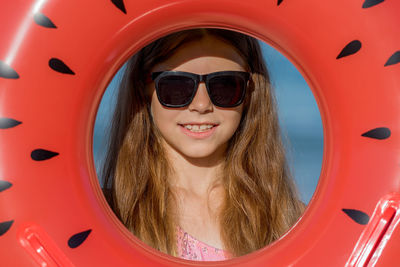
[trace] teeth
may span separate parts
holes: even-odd
[[[214,126],[212,125],[184,125],[185,128],[193,132],[201,132],[206,131],[212,128]]]

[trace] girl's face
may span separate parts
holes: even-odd
[[[228,140],[233,136],[240,122],[243,108],[243,104],[233,108],[222,108],[214,106],[209,98],[205,84],[201,81],[193,100],[188,106],[181,108],[169,108],[162,106],[158,100],[153,82],[151,85],[151,110],[154,122],[162,134],[165,148],[169,151],[175,151],[187,158],[202,158],[213,156],[221,157],[226,149]],[[166,71],[181,71],[199,74],[206,74],[221,71],[245,71],[245,65],[244,61],[236,50],[228,44],[211,36],[203,37],[200,41],[187,43],[180,47],[178,51],[167,60],[154,66],[151,72]]]

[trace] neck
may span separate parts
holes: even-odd
[[[213,187],[220,182],[224,160],[223,151],[218,151],[207,157],[201,158],[190,158],[178,152],[166,144],[166,154],[171,165],[173,172],[171,178],[171,185],[176,188],[185,190],[185,191],[193,193],[200,196],[206,196]]]

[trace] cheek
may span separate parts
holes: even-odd
[[[234,125],[235,130],[235,132],[238,127],[242,118],[243,112],[243,104],[242,104],[238,107],[237,108],[232,116],[232,120]]]
[[[241,114],[238,114],[232,118],[232,129],[233,133],[236,132],[237,129],[240,123],[241,119]]]
[[[230,138],[236,131],[240,123],[242,115],[242,108],[238,108],[238,109],[234,111],[230,111],[225,117],[225,118],[228,123],[227,135],[228,133]]]
[[[170,110],[166,109],[160,104],[156,95],[157,94],[153,94],[150,107],[151,115],[155,124],[158,129],[162,132],[168,129],[169,125],[173,125],[171,124],[174,123],[176,115],[174,110]]]

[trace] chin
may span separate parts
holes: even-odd
[[[200,151],[196,150],[198,151],[181,151],[181,154],[185,156],[186,157],[196,159],[206,158],[212,156],[215,151]]]
[[[223,156],[225,148],[224,146],[216,147],[209,144],[205,146],[199,145],[201,146],[187,146],[180,150],[181,154],[188,158],[197,159],[205,159],[209,158],[210,159],[217,160],[221,158]]]
[[[187,142],[183,142],[176,144],[169,144],[167,141],[167,149],[169,148],[184,157],[190,159],[205,159],[210,158],[208,159],[218,160],[223,154],[224,149],[225,151],[225,146],[221,145],[220,146],[212,143],[201,143],[203,144],[197,143],[197,144],[192,142],[188,143]]]

